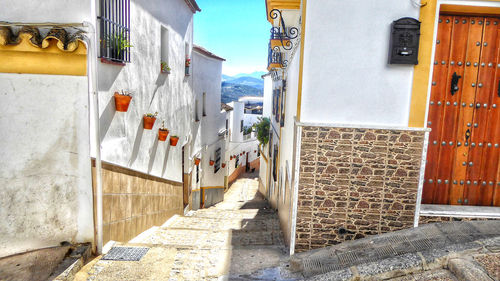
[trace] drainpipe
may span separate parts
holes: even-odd
[[[102,179],[101,175],[102,169],[101,165],[100,142],[99,115],[98,93],[97,88],[97,79],[98,79],[96,67],[96,60],[97,56],[96,51],[96,43],[97,41],[95,28],[93,24],[85,21],[82,25],[87,28],[89,36],[85,36],[85,41],[87,48],[87,66],[88,88],[89,105],[92,101],[93,107],[93,111],[88,114],[90,114],[89,119],[93,117],[94,125],[94,131],[95,155],[96,171],[95,175],[96,187],[96,215],[97,249],[97,254],[102,254],[103,242],[103,213]]]

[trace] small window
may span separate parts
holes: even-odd
[[[214,162],[215,160],[214,167],[214,173],[218,173],[216,172],[220,169],[221,161],[221,148],[217,148],[215,152],[215,158]]]
[[[203,92],[202,101],[202,112],[203,116],[206,116],[206,94],[207,93]]]
[[[130,40],[130,0],[118,0],[110,1],[100,0],[99,7],[99,14],[98,18],[99,22],[100,52],[99,57],[103,59],[109,60],[122,63],[126,62],[130,62],[130,49],[131,45]]]
[[[196,183],[199,183],[199,174],[200,174],[199,170],[199,166],[197,164],[196,166]]]
[[[225,120],[226,135],[230,134],[229,133],[228,123],[228,119]]]
[[[199,109],[198,111],[198,99],[196,99],[195,102],[195,120],[196,122],[200,121],[198,113]]]
[[[244,121],[242,120],[241,119],[240,128],[240,132],[243,132],[243,125]]]

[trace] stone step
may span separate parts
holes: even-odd
[[[259,230],[264,231],[279,230],[280,228],[279,221],[268,219],[258,219],[246,220],[238,218],[234,218],[221,220],[220,218],[204,217],[192,216],[190,217],[179,217],[162,227],[163,229],[170,228],[188,228],[196,230],[210,230],[214,231],[223,230],[243,230],[248,231]]]

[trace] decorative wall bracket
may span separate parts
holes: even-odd
[[[293,47],[293,43],[289,40],[297,38],[299,33],[297,27],[291,27],[287,28],[284,21],[281,10],[276,9],[272,9],[269,14],[271,19],[276,19],[279,17],[281,27],[271,27],[271,39],[279,39],[282,47],[286,50],[291,50]]]

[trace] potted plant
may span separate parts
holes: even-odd
[[[213,166],[215,162],[214,160],[210,160],[209,163],[210,166]]]
[[[185,63],[185,75],[188,76],[190,75],[189,70],[190,65],[191,61],[191,59],[187,57],[186,56]]]
[[[116,111],[123,112],[127,112],[129,106],[132,98],[131,93],[127,92],[124,92],[122,89],[122,93],[116,92],[114,94],[115,105]]]
[[[133,47],[125,34],[121,33],[122,34],[114,34],[106,38],[105,43],[109,49],[110,51],[109,57],[113,60],[116,60],[122,62],[124,59],[124,50],[125,50],[130,47]]]
[[[230,157],[230,160],[234,159],[233,158],[232,154]]]
[[[161,73],[171,74],[170,73],[171,69],[167,64],[165,61],[161,61]]]
[[[255,153],[258,151],[254,150],[254,154]]]
[[[153,127],[156,120],[156,115],[157,117],[158,112],[153,113],[155,114],[149,113],[145,114],[143,117],[143,128],[149,130],[151,130]]]
[[[159,141],[166,141],[166,139],[169,133],[169,131],[168,129],[164,127],[164,121],[162,121],[162,125],[158,132],[158,137]]]
[[[198,166],[201,160],[200,158],[195,158],[194,161],[195,165]]]
[[[175,135],[174,135],[170,137],[170,145],[172,146],[176,146],[179,139],[179,137]]]
[[[222,168],[225,168],[226,166],[225,162],[224,164],[223,162],[221,165]]]

